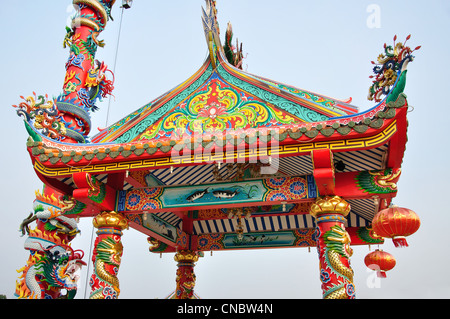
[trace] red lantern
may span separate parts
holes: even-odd
[[[364,260],[365,263],[368,268],[377,272],[377,276],[381,278],[386,278],[386,274],[385,272],[390,270],[395,267],[396,261],[394,257],[390,254],[381,250],[377,249],[366,256]]]
[[[420,220],[417,214],[412,210],[396,206],[392,206],[378,212],[374,217],[372,223],[372,229],[379,236],[387,238],[392,238],[395,247],[407,247],[408,245],[405,236],[408,236],[416,232],[420,226]]]

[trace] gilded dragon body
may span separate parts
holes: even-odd
[[[350,246],[350,238],[346,230],[337,225],[335,225],[324,234],[325,251],[324,253],[326,266],[321,270],[321,279],[326,289],[324,289],[324,299],[341,299],[354,298],[355,289],[353,283],[353,271],[349,263],[349,259],[353,253],[353,251]],[[325,285],[330,281],[330,276],[336,276],[338,284],[334,284],[330,286]]]
[[[123,248],[122,244],[120,240],[117,241],[110,237],[102,239],[97,238],[96,247],[93,258],[94,266],[94,273],[91,278],[90,284],[92,288],[90,299],[116,299],[120,293],[119,282],[117,275],[121,261],[121,259]]]

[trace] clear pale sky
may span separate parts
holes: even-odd
[[[409,66],[405,92],[413,109],[409,114],[408,140],[395,204],[412,209],[420,216],[422,224],[417,233],[408,238],[409,248],[395,248],[389,239],[380,248],[394,255],[398,265],[378,282],[364,264],[364,256],[370,251],[367,246],[355,247],[351,262],[355,272],[356,298],[450,298],[450,277],[446,274],[450,260],[447,233],[450,226],[450,207],[448,203],[449,162],[448,119],[449,64],[446,60],[450,54],[450,2],[445,0],[413,1],[370,1],[218,0],[218,17],[223,40],[227,22],[232,21],[235,36],[243,43],[244,67],[248,72],[339,99],[353,98],[352,103],[363,111],[375,105],[366,99],[372,72],[372,62],[381,53],[385,42],[390,44],[395,34],[401,42],[411,33],[410,47],[422,46]],[[21,221],[31,212],[35,189],[42,189],[42,183],[35,175],[25,146],[27,135],[22,121],[11,106],[20,102],[19,96],[35,93],[56,96],[61,92],[65,73],[64,65],[70,52],[62,47],[66,25],[73,10],[70,0],[22,1],[3,1],[0,13],[1,62],[0,92],[1,110],[1,170],[0,195],[2,199],[0,245],[0,293],[13,298],[18,269],[24,266],[29,254],[23,247],[25,237],[20,237],[18,230]],[[112,124],[190,77],[203,63],[207,55],[207,48],[201,22],[201,10],[204,0],[135,0],[131,9],[125,11],[115,73],[116,77],[108,124]],[[321,298],[318,256],[315,248],[285,248],[279,249],[206,253],[194,269],[197,276],[196,293],[203,298]],[[148,252],[147,236],[130,229],[123,235],[124,253],[119,274],[121,293],[120,298],[164,298],[175,289],[176,264],[171,253],[161,256]],[[112,12],[114,19],[100,36],[106,43],[105,49],[99,48],[96,58],[113,67],[121,12],[118,0]],[[82,232],[72,243],[72,248],[85,250],[85,261],[90,263],[89,257],[92,226],[91,219],[82,219],[79,225]],[[105,127],[108,101],[98,104],[101,110],[93,114],[93,135],[98,127]],[[77,298],[89,296],[90,288],[86,283],[90,276],[86,266],[81,273]]]

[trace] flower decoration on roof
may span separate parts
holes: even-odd
[[[393,45],[384,44],[384,52],[379,55],[377,59],[377,62],[371,61],[372,64],[376,65],[373,69],[374,75],[370,76],[369,78],[373,79],[373,84],[369,89],[368,100],[378,102],[382,100],[384,96],[388,95],[392,88],[396,83],[399,76],[405,70],[408,63],[414,59],[413,52],[420,49],[420,45],[413,50],[410,47],[406,46],[406,42],[410,39],[411,35],[408,35],[403,43],[401,42],[394,42],[398,39],[395,35],[393,39],[394,41]]]
[[[206,8],[205,10],[202,6],[202,20],[204,28],[205,34],[206,34],[211,31],[211,32],[215,32],[220,35],[219,23],[218,25],[217,14],[216,0],[205,0],[206,4]]]
[[[197,132],[206,133],[213,133],[222,132],[232,129],[247,129],[258,126],[295,123],[296,119],[288,114],[279,111],[257,99],[240,91],[236,90],[218,78],[212,80],[197,93],[193,95],[190,99],[176,107],[171,113],[167,115],[154,126],[147,130],[140,138],[149,140],[158,136],[165,136],[175,133],[179,135],[193,135]]]
[[[224,115],[228,112],[227,111],[225,107],[217,103],[213,102],[208,106],[198,112],[198,117],[211,118],[209,119],[213,120],[218,116]]]

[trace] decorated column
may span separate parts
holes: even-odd
[[[180,250],[175,254],[174,259],[178,263],[177,267],[178,267],[176,275],[176,288],[175,299],[192,299],[194,294],[194,289],[196,277],[194,271],[195,262],[199,261],[198,260],[199,256],[197,251],[187,250]]]
[[[114,76],[104,63],[95,59],[97,48],[105,46],[103,40],[99,40],[100,33],[105,29],[107,22],[111,17],[111,10],[116,0],[72,0],[77,13],[72,20],[71,27],[66,27],[66,35],[62,44],[70,49],[69,57],[65,65],[66,71],[62,92],[56,99],[50,98],[48,94],[39,95],[35,93],[26,97],[20,96],[24,101],[17,105],[13,105],[17,110],[18,115],[24,117],[27,130],[35,142],[42,140],[35,130],[52,139],[69,143],[87,143],[91,127],[91,113],[97,110],[96,102],[112,94],[114,80]],[[112,74],[109,80],[106,76],[108,72]]]
[[[67,33],[64,42],[64,47],[70,47],[70,55],[66,65],[66,73],[63,88],[63,92],[58,98],[56,103],[60,118],[65,127],[64,133],[66,142],[85,142],[91,128],[90,113],[97,110],[96,101],[110,95],[113,89],[113,80],[106,79],[107,66],[102,62],[94,59],[98,48],[104,46],[104,41],[99,39],[99,35],[105,28],[111,14],[111,10],[116,0],[73,0],[74,6],[78,12],[72,21],[71,28],[67,27]]]
[[[28,235],[23,247],[31,253],[25,266],[17,271],[21,274],[20,279],[16,284],[15,296],[20,299],[73,299],[77,292],[77,283],[79,278],[77,271],[86,263],[82,260],[84,255],[83,251],[72,249],[71,242],[79,231],[75,220],[64,215],[64,210],[67,208],[60,199],[62,195],[48,187],[44,187],[43,192],[36,191],[36,199],[33,205],[34,211],[20,224],[21,235]],[[35,222],[37,226],[31,230],[30,225]]]
[[[320,278],[322,283],[323,299],[350,299],[355,297],[355,289],[353,283],[353,271],[351,267],[349,258],[352,254],[352,250],[350,247],[350,237],[345,228],[344,224],[345,218],[350,213],[350,204],[338,196],[331,197],[327,197],[319,198],[311,205],[310,214],[316,219],[317,245],[320,263]]]
[[[118,275],[123,249],[121,239],[122,231],[128,228],[128,221],[124,215],[113,211],[109,212],[104,212],[96,216],[93,220],[93,224],[98,230],[92,260],[94,264],[94,271],[91,277],[90,282],[91,290],[90,299],[117,299],[120,293]]]

